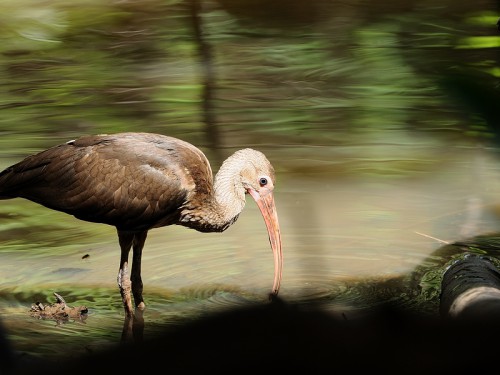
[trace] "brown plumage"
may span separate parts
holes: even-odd
[[[280,286],[282,269],[281,235],[273,195],[275,179],[273,166],[261,152],[251,149],[239,150],[224,161],[214,180],[209,162],[203,153],[193,145],[178,139],[162,135],[147,133],[122,133],[107,135],[84,136],[30,156],[0,173],[0,199],[25,198],[50,208],[70,214],[81,220],[112,225],[117,228],[121,252],[118,283],[127,316],[133,316],[131,297],[132,292],[136,307],[144,308],[145,304],[142,296],[141,261],[142,251],[149,229],[176,224],[206,232],[222,232],[236,221],[245,204],[245,193],[250,194],[255,199],[264,217],[275,261],[275,273],[272,293],[277,294]],[[131,247],[133,251],[131,274],[128,278],[128,257]]]

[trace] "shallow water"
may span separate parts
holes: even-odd
[[[496,230],[499,226],[497,211],[499,203],[500,165],[492,150],[456,145],[452,153],[449,148],[436,148],[415,161],[412,165],[426,165],[417,171],[400,168],[389,174],[387,165],[381,170],[376,159],[338,159],[339,163],[353,166],[351,175],[335,174],[330,165],[323,164],[332,157],[326,152],[304,158],[304,150],[288,150],[286,159],[284,150],[266,152],[278,171],[276,202],[283,236],[284,272],[280,295],[284,300],[305,304],[320,303],[331,312],[351,317],[381,300],[400,297],[384,281],[407,275],[429,255],[445,243]],[[124,313],[116,283],[119,253],[115,229],[104,225],[82,222],[67,215],[49,210],[27,201],[19,200],[2,201],[0,208],[0,317],[15,350],[26,358],[68,356],[76,356],[117,344],[121,339]],[[160,329],[207,313],[267,300],[273,277],[273,260],[264,224],[259,211],[253,201],[249,200],[237,223],[223,233],[201,233],[181,227],[158,228],[150,231],[143,255],[144,296],[147,306],[144,315],[144,337],[151,336]],[[59,293],[70,306],[86,305],[90,311],[85,321],[69,321],[62,324],[30,317],[28,312],[33,302],[55,303],[53,292]],[[286,168],[299,160],[316,173],[299,173]],[[385,165],[402,159],[391,159],[392,152],[386,149]]]

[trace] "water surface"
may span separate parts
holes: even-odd
[[[399,149],[385,148],[384,160],[347,157],[330,160],[330,147],[313,157],[303,158],[304,150],[264,150],[277,169],[276,201],[283,235],[284,271],[280,295],[284,300],[305,304],[320,303],[334,314],[353,316],[380,300],[402,298],[384,282],[407,275],[427,257],[445,243],[496,230],[499,226],[498,217],[500,167],[496,154],[490,149],[457,144],[451,147],[431,149],[432,153],[418,153],[409,146],[408,151],[421,155],[408,169],[399,167],[404,159],[390,157]],[[24,200],[2,201],[0,208],[0,317],[16,351],[30,357],[73,356],[101,349],[118,343],[121,338],[124,313],[116,283],[119,259],[119,249],[114,228],[98,224],[81,222],[70,216],[50,210]],[[150,230],[143,256],[144,295],[147,306],[144,316],[144,337],[152,336],[157,330],[207,313],[267,300],[273,277],[273,259],[264,224],[258,209],[252,200],[248,198],[247,205],[236,224],[223,233],[202,233],[176,226]],[[86,305],[89,310],[88,318],[59,324],[50,320],[36,320],[27,313],[34,302],[54,303],[53,291],[62,295],[70,306]],[[315,173],[296,172],[290,166],[299,164]]]

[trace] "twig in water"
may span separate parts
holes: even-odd
[[[444,244],[450,244],[450,242],[433,237],[429,235],[425,234],[415,231],[415,233],[420,235],[437,241]]]

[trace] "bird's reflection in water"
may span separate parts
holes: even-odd
[[[125,315],[123,328],[121,338],[121,343],[141,343],[144,339],[144,309],[136,308],[133,316],[132,317]]]

